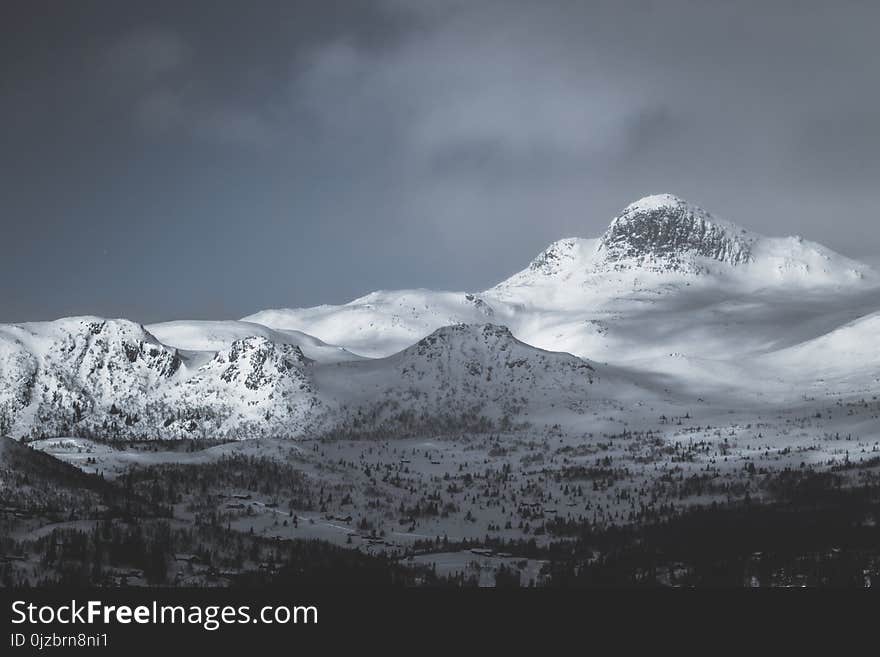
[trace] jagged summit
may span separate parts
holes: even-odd
[[[742,228],[674,195],[661,194],[645,197],[625,207],[599,238],[568,238],[554,241],[525,268],[502,281],[482,295],[496,310],[497,318],[504,319],[506,308],[514,313],[514,324],[522,321],[527,330],[516,335],[532,335],[533,325],[516,314],[528,309],[582,313],[585,308],[597,308],[643,290],[665,295],[711,287],[742,291],[774,288],[825,289],[830,285],[850,289],[880,286],[880,277],[868,266],[840,255],[819,244],[795,237],[769,237]],[[534,345],[556,345],[561,332],[554,329]],[[589,350],[565,345],[568,350],[593,355],[592,347],[599,347],[591,338]]]
[[[237,437],[263,435],[297,435],[309,421],[319,401],[309,379],[312,362],[295,343],[275,342],[263,336],[249,336],[233,341],[228,348],[212,353],[182,352],[159,341],[140,324],[126,320],[107,320],[95,317],[77,317],[48,322],[0,326],[0,432],[15,436],[75,435],[123,438]]]
[[[555,241],[531,262],[527,270],[513,277],[510,282],[522,282],[515,279],[579,277],[585,273],[605,273],[631,270],[695,274],[704,273],[718,263],[736,266],[755,261],[755,248],[761,236],[712,215],[699,207],[671,194],[659,194],[645,197],[627,206],[610,224],[602,236],[597,239],[567,238]]]
[[[671,194],[659,194],[645,197],[627,206],[621,214],[613,220],[599,242],[599,251],[606,261],[623,267],[632,266],[658,271],[673,270],[698,271],[705,269],[693,256],[706,258],[736,266],[753,260],[752,249],[757,237],[736,225],[717,218],[701,208]]]

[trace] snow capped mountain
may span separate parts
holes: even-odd
[[[328,366],[316,369],[315,380],[328,402],[337,404],[350,420],[342,425],[346,432],[373,431],[380,428],[387,432],[454,430],[512,426],[523,422],[553,424],[567,416],[574,417],[596,412],[631,394],[638,386],[616,373],[603,374],[603,368],[569,354],[541,350],[517,340],[507,327],[491,324],[460,325],[440,328],[403,351],[386,358]],[[654,394],[642,388],[637,395],[643,399],[651,399]]]
[[[84,317],[41,323],[0,326],[0,431],[19,436],[72,434],[129,437],[199,437],[304,436],[336,431],[398,430],[420,426],[492,426],[577,417],[623,401],[661,405],[709,394],[711,388],[754,398],[757,380],[795,400],[799,382],[825,377],[845,391],[856,369],[861,373],[859,393],[874,385],[870,336],[880,309],[880,277],[870,268],[798,237],[769,238],[736,226],[676,197],[667,194],[647,197],[627,206],[598,239],[565,238],[550,245],[523,270],[482,293],[411,290],[375,292],[338,306],[261,311],[240,321],[175,321],[145,327],[129,321]],[[802,371],[810,361],[821,373]]]
[[[309,362],[297,346],[272,342],[260,336],[234,341],[228,348],[209,357],[186,355],[163,344],[141,326],[129,321],[85,317],[0,327],[0,421],[4,430],[16,435],[55,435],[72,432],[84,435],[143,437],[223,436],[257,429],[285,433],[300,433],[307,411],[318,404],[308,380]]]
[[[178,394],[186,406],[193,409],[188,415],[204,416],[215,421],[199,428],[203,431],[213,430],[222,435],[242,436],[271,434],[295,436],[301,434],[311,424],[311,414],[322,405],[311,381],[311,361],[306,358],[298,346],[285,343],[274,343],[264,337],[253,336],[234,341],[228,349],[217,352],[212,359],[198,368],[163,398],[170,407]],[[190,418],[186,430],[192,430],[192,418]]]
[[[442,419],[440,426],[483,428],[526,421],[529,413],[545,414],[552,408],[578,415],[605,402],[594,386],[600,378],[592,364],[568,354],[542,351],[516,340],[506,327],[489,324],[446,326],[392,357],[315,363],[296,344],[272,341],[261,335],[245,337],[216,352],[176,350],[163,344],[141,326],[125,320],[74,318],[45,323],[7,326],[0,328],[3,384],[2,413],[3,430],[15,436],[72,435],[129,438],[299,436],[347,428],[397,430],[418,420],[426,425]]]
[[[799,237],[768,238],[716,217],[700,208],[672,195],[664,194],[646,197],[628,206],[598,239],[569,238],[553,243],[526,268],[483,294],[489,300],[497,299],[513,304],[564,310],[580,306],[611,301],[647,290],[663,294],[687,292],[684,288],[719,288],[747,292],[775,286],[800,287],[870,285],[880,285],[880,277],[869,267]]]
[[[646,197],[630,205],[614,220],[599,241],[598,250],[608,264],[613,267],[633,267],[654,271],[683,271],[697,273],[705,271],[699,264],[699,259],[706,258],[736,266],[752,260],[751,247],[759,238],[730,223],[714,218],[704,210],[672,195],[663,194]]]
[[[626,207],[599,239],[566,238],[553,243],[521,271],[480,294],[413,290],[375,292],[340,306],[261,311],[244,319],[280,330],[297,329],[370,357],[383,357],[398,352],[444,325],[492,322],[508,326],[517,338],[543,349],[564,351],[598,360],[629,361],[682,350],[696,356],[738,355],[779,341],[766,314],[747,315],[735,332],[722,330],[732,315],[711,310],[712,305],[737,304],[744,295],[755,296],[771,306],[795,295],[806,298],[807,316],[822,315],[831,295],[859,295],[880,287],[880,277],[869,267],[801,238],[769,238],[736,226],[674,196],[665,194],[646,197]],[[711,330],[695,335],[700,326],[690,321],[689,314],[705,309]]]
[[[109,321],[94,317],[62,319],[56,322],[0,327],[0,339],[2,343],[4,382],[14,380],[18,385],[3,386],[5,416],[17,415],[24,424],[51,427],[58,423],[64,426],[73,419],[78,420],[91,412],[107,413],[115,402],[124,405],[131,403],[140,405],[143,392],[164,380],[171,380],[183,364],[177,353],[160,344],[140,326],[126,320]]]

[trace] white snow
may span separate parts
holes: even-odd
[[[277,344],[297,345],[307,357],[317,362],[340,362],[362,358],[342,347],[331,345],[303,332],[294,330],[274,330],[257,323],[242,321],[207,321],[179,320],[149,325],[144,327],[160,341],[169,346],[188,351],[214,352],[229,348],[234,341],[250,337],[261,337]]]
[[[249,437],[260,435],[299,437],[335,430],[397,430],[429,424],[437,416],[529,424],[562,424],[578,432],[609,416],[619,423],[640,404],[652,418],[704,403],[708,414],[738,409],[787,409],[822,390],[838,399],[859,398],[877,389],[874,341],[880,309],[880,278],[872,268],[802,238],[770,238],[746,231],[672,195],[656,195],[630,204],[598,239],[566,238],[553,243],[523,270],[484,292],[438,292],[422,289],[374,292],[339,306],[265,310],[238,321],[176,321],[142,327],[130,321],[83,317],[40,323],[0,326],[0,424],[0,428],[15,435],[75,433],[138,437]]]

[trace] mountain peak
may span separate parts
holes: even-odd
[[[614,264],[617,268],[633,266],[659,271],[675,270],[696,272],[706,269],[694,256],[727,263],[736,266],[752,260],[752,249],[756,236],[733,224],[717,218],[701,208],[671,194],[660,194],[645,197],[627,206],[619,216],[614,219],[600,240],[599,250],[605,254],[605,260]]]
[[[667,193],[659,194],[645,196],[630,204],[624,209],[622,214],[637,212],[654,212],[660,210],[677,208],[683,206],[688,206],[697,209],[685,200],[675,195]]]
[[[594,379],[594,368],[590,363],[568,353],[546,351],[522,342],[516,338],[507,326],[489,323],[485,324],[457,324],[441,327],[415,344],[396,355],[395,359],[403,364],[401,375],[420,379],[427,370],[438,369],[463,380],[482,379],[504,387],[506,381],[532,379],[540,372],[551,372],[561,376],[573,372],[583,379],[582,383],[592,383]]]
[[[434,350],[444,350],[450,346],[468,343],[480,343],[503,348],[503,343],[516,342],[515,338],[507,326],[488,323],[484,324],[471,324],[460,323],[440,327],[409,349],[421,355]]]

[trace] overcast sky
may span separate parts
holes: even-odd
[[[523,267],[552,240],[567,236],[596,237],[622,207],[645,194],[676,193],[731,221],[767,234],[800,234],[855,257],[880,253],[878,186],[880,179],[880,2],[662,1],[653,2],[451,1],[101,1],[2,0],[0,12],[0,321],[22,321],[90,313],[149,321],[177,318],[236,318],[263,308],[344,302],[371,290],[405,287],[482,290]]]

